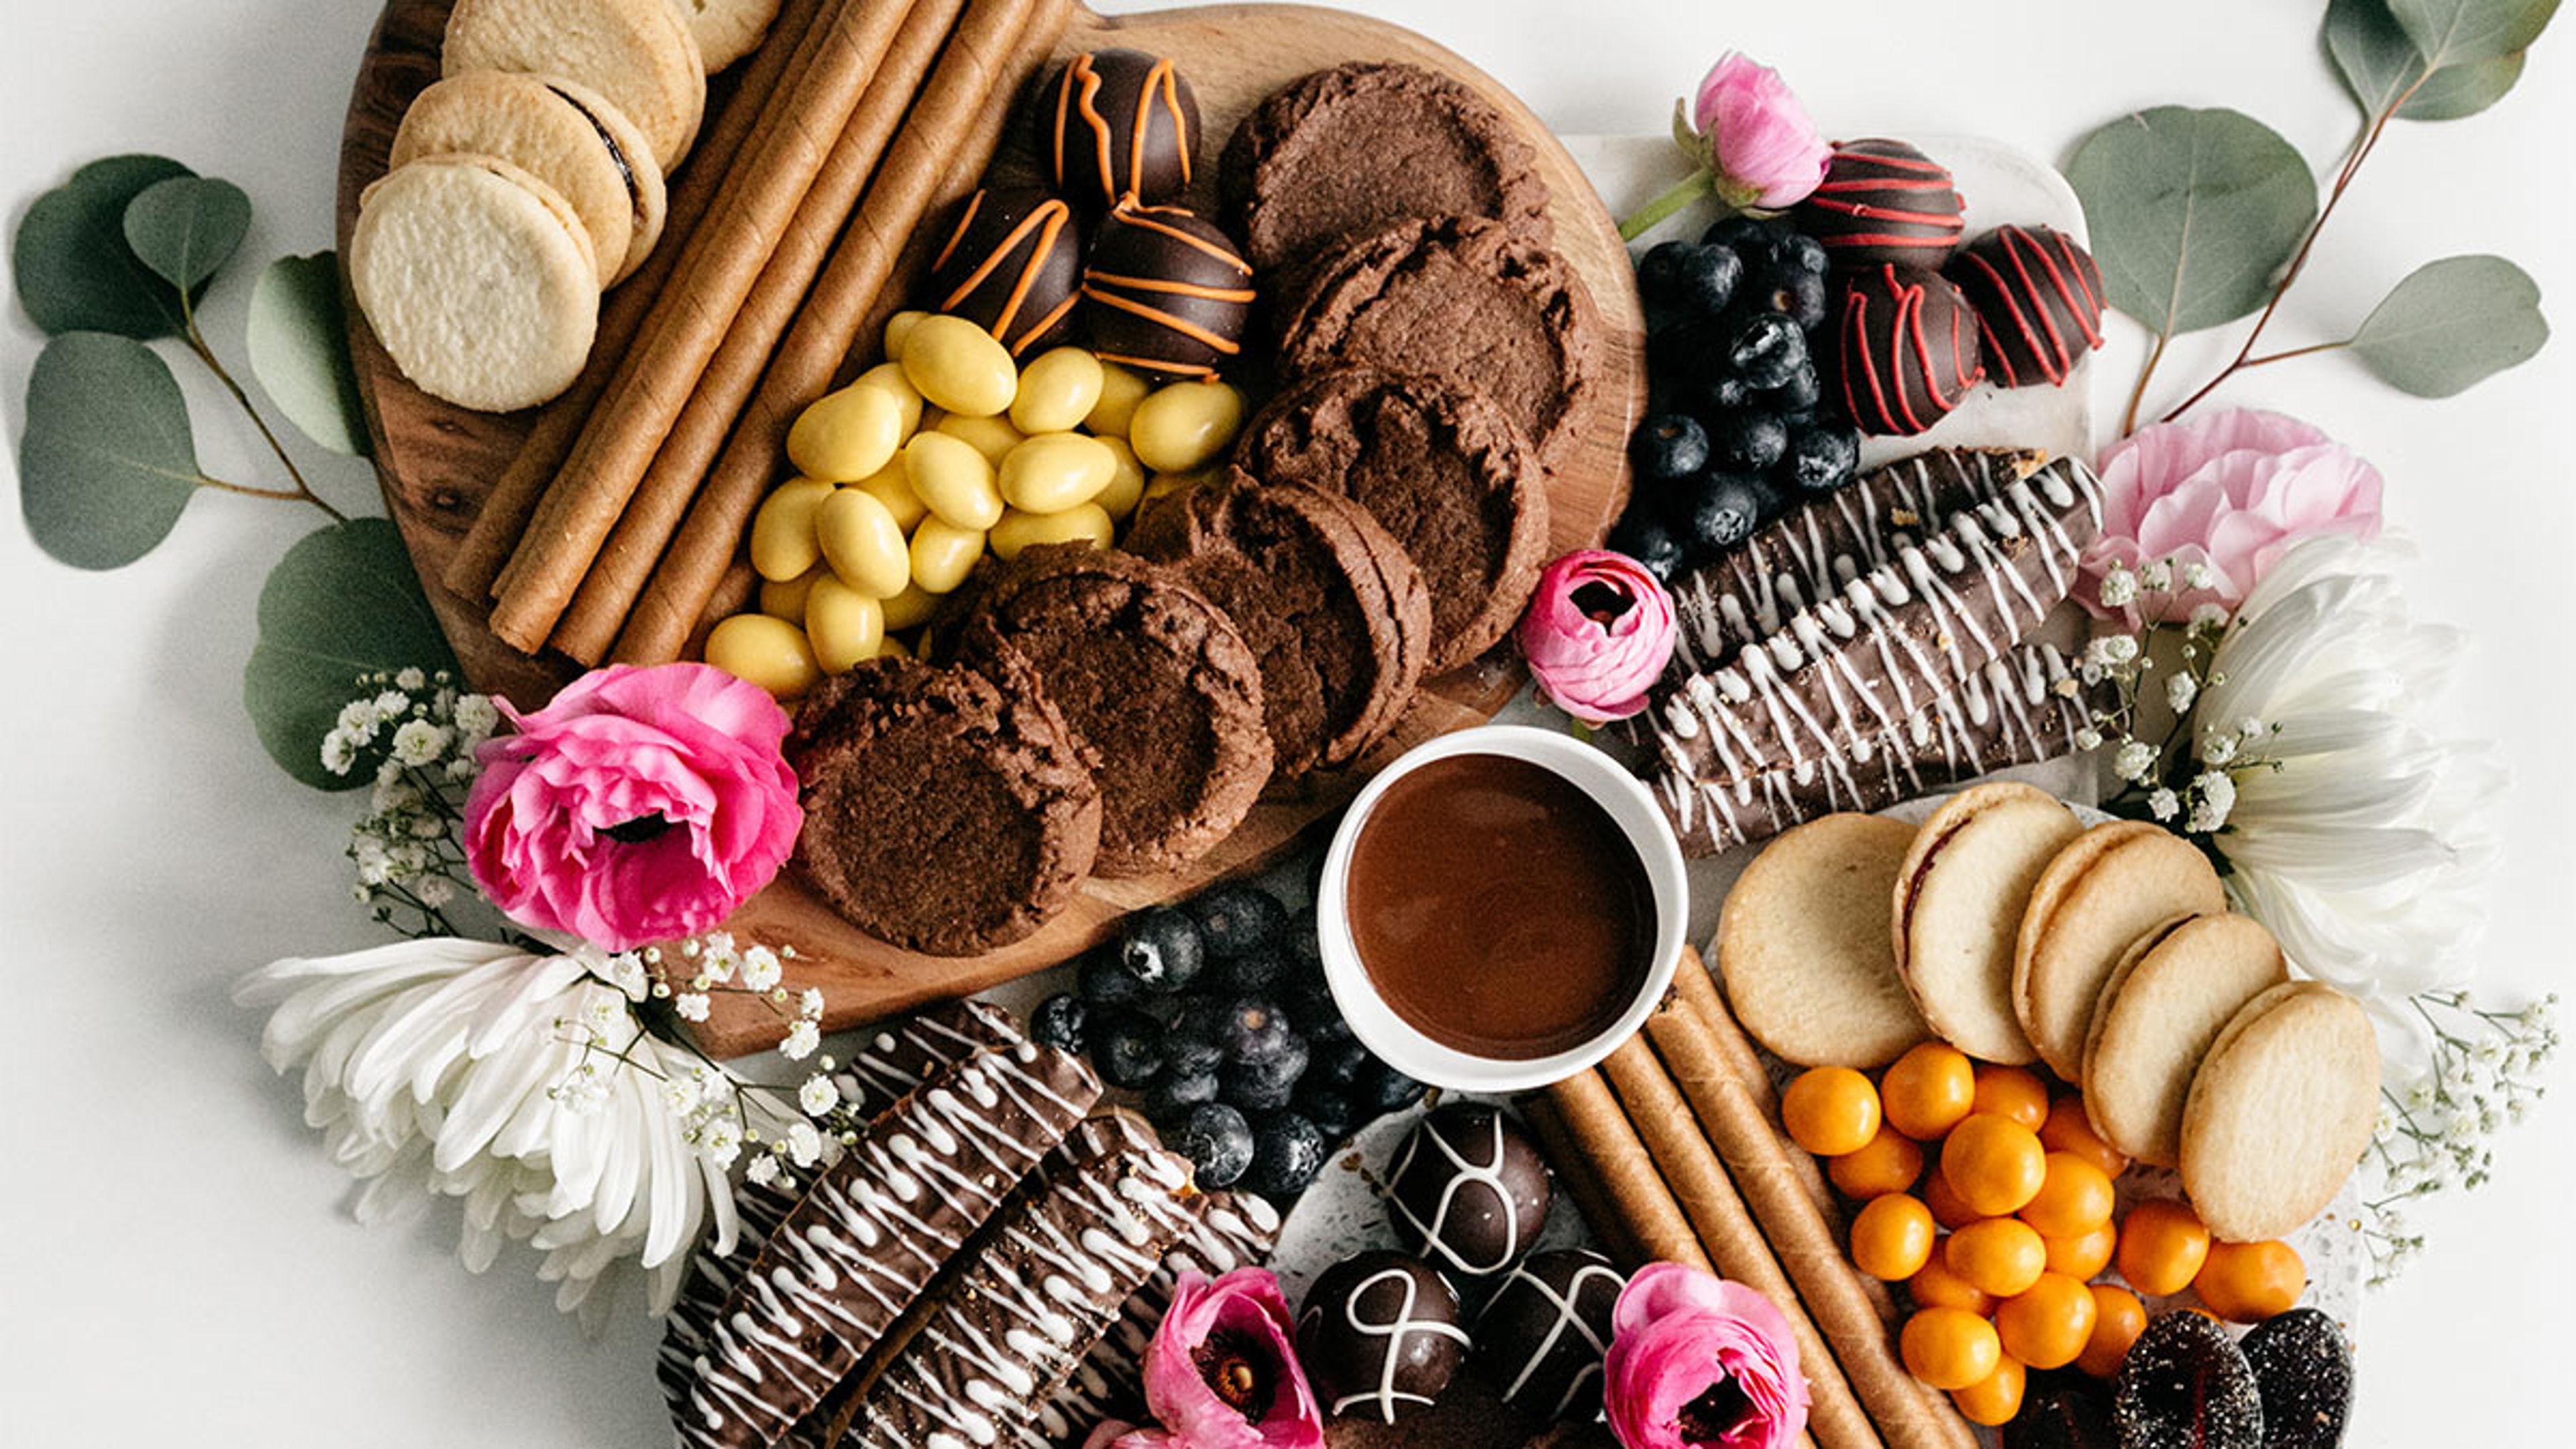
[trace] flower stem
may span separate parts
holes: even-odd
[[[1653,199],[1619,223],[1619,233],[1623,241],[1633,241],[1692,202],[1716,194],[1714,175],[1706,169],[1698,169]]]
[[[206,481],[224,489],[253,496],[309,502],[335,522],[348,522],[347,515],[316,495],[272,429],[252,403],[242,386],[219,360],[197,326],[192,307],[187,307],[183,292],[185,339],[191,350],[228,391],[262,437],[295,484],[293,490],[268,490]]]
[[[2246,359],[2238,366],[2245,368],[2262,366],[2328,351],[2341,349],[2351,345],[2349,340],[2318,343]]]
[[[2120,434],[2123,438],[2136,431],[2138,419],[2148,385],[2171,340],[2170,333],[2160,333],[2142,367],[2123,413]]]

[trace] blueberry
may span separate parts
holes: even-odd
[[[1256,1061],[1229,1062],[1219,1073],[1220,1098],[1248,1112],[1268,1112],[1285,1107],[1292,1098],[1298,1082],[1309,1065],[1310,1052],[1304,1043],[1292,1037],[1277,1055]]]
[[[1741,377],[1727,373],[1699,377],[1684,387],[1681,400],[1686,407],[1705,419],[1754,404],[1757,395],[1755,389]]]
[[[1146,1115],[1160,1128],[1185,1119],[1193,1108],[1217,1100],[1220,1089],[1218,1077],[1212,1070],[1189,1073],[1169,1073],[1159,1079],[1146,1091],[1143,1104]]]
[[[1765,395],[1766,402],[1783,415],[1813,410],[1822,401],[1822,383],[1819,370],[1814,363],[1812,353],[1808,364],[1793,371],[1786,380],[1776,386]]]
[[[1757,499],[1759,519],[1765,524],[1780,516],[1786,510],[1791,496],[1778,480],[1776,473],[1747,475],[1744,480]]]
[[[1116,1007],[1142,1004],[1151,994],[1147,987],[1124,967],[1116,946],[1104,946],[1085,955],[1077,965],[1077,989],[1084,1000],[1093,1007]]]
[[[1289,961],[1293,974],[1302,979],[1321,981],[1323,972],[1320,951],[1318,914],[1314,906],[1310,904],[1292,915],[1286,942]]]
[[[1193,1107],[1167,1141],[1169,1146],[1193,1163],[1196,1184],[1202,1188],[1226,1188],[1242,1177],[1254,1156],[1254,1137],[1244,1114],[1222,1103],[1212,1102]]]
[[[1631,508],[1609,535],[1606,546],[1634,559],[1658,579],[1668,584],[1680,573],[1686,561],[1684,544],[1671,527],[1644,508]]]
[[[1700,236],[1701,245],[1725,246],[1736,251],[1747,262],[1768,257],[1784,235],[1788,234],[1786,226],[1773,220],[1745,215],[1730,215],[1711,224]]]
[[[1322,1169],[1327,1153],[1327,1139],[1318,1124],[1296,1112],[1280,1112],[1265,1119],[1255,1135],[1252,1165],[1243,1183],[1252,1190],[1271,1197],[1289,1197],[1301,1192]]]
[[[1288,964],[1284,951],[1274,946],[1219,960],[1208,974],[1208,984],[1213,990],[1230,995],[1275,994],[1288,974]]]
[[[1247,885],[1225,885],[1212,889],[1191,901],[1187,908],[1197,922],[1210,953],[1221,958],[1239,956],[1277,944],[1285,934],[1288,913],[1284,905],[1269,893]]]
[[[1212,1073],[1223,1060],[1228,1017],[1226,1001],[1216,997],[1198,996],[1185,998],[1164,1039],[1168,1069],[1177,1074]]]
[[[1696,318],[1660,329],[1648,341],[1649,372],[1654,379],[1684,382],[1724,370],[1723,332],[1711,321]]]
[[[1344,1140],[1357,1125],[1357,1112],[1348,1089],[1335,1087],[1317,1088],[1301,1082],[1299,1093],[1294,1103],[1295,1110],[1315,1123],[1328,1143]]]
[[[1353,1039],[1318,1044],[1312,1051],[1301,1085],[1314,1089],[1333,1090],[1349,1088],[1362,1070],[1372,1059],[1366,1048]]]
[[[1846,423],[1812,424],[1793,431],[1782,472],[1789,481],[1802,490],[1819,493],[1837,489],[1853,477],[1858,463],[1858,434]]]
[[[1795,231],[1788,231],[1776,237],[1769,248],[1772,265],[1788,270],[1799,271],[1821,277],[1829,270],[1830,258],[1826,248],[1814,238]]]
[[[1711,441],[1699,422],[1686,415],[1674,412],[1654,413],[1643,420],[1631,438],[1629,454],[1639,478],[1657,483],[1686,477],[1706,466]]]
[[[1787,315],[1766,310],[1749,317],[1730,341],[1729,358],[1737,377],[1748,387],[1759,390],[1781,385],[1798,368],[1811,360],[1803,333]]]
[[[1178,908],[1162,905],[1134,915],[1122,933],[1118,959],[1125,970],[1153,993],[1168,993],[1186,988],[1202,969],[1207,952],[1201,932],[1191,916]]]
[[[1220,1042],[1229,1062],[1262,1062],[1286,1053],[1296,1038],[1286,1014],[1273,1002],[1261,996],[1244,996],[1227,1003]]]
[[[1788,450],[1788,431],[1775,417],[1763,412],[1741,409],[1712,420],[1711,445],[1718,468],[1728,472],[1761,473],[1779,462]]]
[[[1383,1061],[1373,1060],[1362,1068],[1353,1085],[1353,1101],[1362,1116],[1370,1119],[1406,1108],[1420,1100],[1426,1089],[1422,1083],[1405,1075]]]
[[[1285,985],[1279,1002],[1299,1034],[1311,1044],[1347,1040],[1351,1033],[1327,987],[1320,979],[1291,981]]]
[[[1147,1086],[1165,1069],[1165,1027],[1144,1014],[1127,1010],[1104,1011],[1092,1025],[1094,1064],[1110,1085],[1131,1090]]]
[[[1762,498],[1746,477],[1713,471],[1703,476],[1691,503],[1690,530],[1694,545],[1709,553],[1719,552],[1737,545],[1757,527],[1762,517]]]
[[[1689,243],[1676,240],[1661,243],[1648,250],[1637,263],[1637,280],[1641,299],[1650,307],[1676,311],[1680,310],[1681,282],[1685,257],[1695,249]]]
[[[1674,302],[1684,313],[1713,318],[1721,314],[1733,299],[1745,275],[1745,266],[1735,251],[1724,247],[1696,246],[1683,254],[1676,277],[1677,295]]]
[[[1803,330],[1812,332],[1823,324],[1827,314],[1827,283],[1822,273],[1781,268],[1776,265],[1765,273],[1761,294],[1766,305],[1789,316]]]
[[[1030,1036],[1038,1043],[1076,1054],[1085,1052],[1086,1003],[1073,993],[1058,993],[1044,1000],[1031,1014],[1029,1026]]]

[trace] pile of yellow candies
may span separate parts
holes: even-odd
[[[749,558],[762,580],[757,611],[722,620],[706,640],[706,660],[786,700],[800,697],[819,679],[875,656],[908,652],[901,635],[924,624],[988,551],[1006,561],[1035,545],[1078,542],[1106,548],[1142,503],[1196,483],[1219,465],[1242,423],[1243,399],[1222,381],[1181,382],[1159,387],[1076,346],[1057,347],[1019,365],[983,327],[956,316],[903,312],[890,319],[883,338],[887,361],[808,406],[791,427],[785,450],[797,473],[767,496],[752,523]]]

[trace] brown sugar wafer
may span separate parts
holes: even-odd
[[[1589,1069],[1548,1087],[1547,1096],[1573,1150],[1560,1160],[1587,1166],[1608,1200],[1610,1218],[1619,1221],[1637,1252],[1630,1266],[1655,1261],[1679,1262],[1706,1271],[1715,1271],[1674,1196],[1655,1169],[1642,1142],[1598,1069]]]
[[[1890,1444],[1971,1447],[1977,1443],[1973,1431],[1944,1396],[1913,1379],[1897,1356],[1894,1336],[1869,1285],[1847,1259],[1833,1229],[1790,1166],[1792,1155],[1735,1070],[1708,1023],[1695,1011],[1660,1011],[1648,1019],[1649,1036],[1814,1319],[1860,1401]]]
[[[1674,978],[1674,993],[1681,1003],[1701,1017],[1767,1121],[1779,1119],[1779,1103],[1768,1073],[1751,1039],[1743,1033],[1719,994],[1716,979],[1696,948],[1685,945]],[[1790,1154],[1791,1165],[1830,1224],[1841,1231],[1841,1212],[1825,1173],[1812,1156],[1801,1152]]]
[[[1718,1274],[1758,1290],[1783,1312],[1791,1327],[1810,1392],[1809,1433],[1826,1449],[1876,1449],[1882,1442],[1723,1165],[1697,1125],[1679,1089],[1643,1035],[1632,1037],[1605,1059],[1603,1070],[1660,1173],[1679,1203]],[[1658,1011],[1690,1011],[1691,1006],[1669,998]]]
[[[911,7],[910,0],[838,0],[813,31],[812,56],[799,83],[781,94],[789,114],[761,126],[749,144],[750,163],[728,178],[727,194],[686,250],[634,349],[626,356],[556,480],[549,486],[505,575],[489,624],[497,637],[527,653],[539,650],[756,289],[768,262],[830,157],[834,142],[856,110]]]
[[[1555,1181],[1566,1191],[1608,1256],[1625,1269],[1632,1269],[1647,1260],[1599,1178],[1591,1171],[1577,1172],[1559,1169]],[[1536,1092],[1515,1102],[1523,1120],[1549,1162],[1563,1165],[1586,1160],[1546,1094]]]
[[[733,94],[709,121],[695,150],[694,160],[669,187],[662,240],[618,291],[604,302],[590,358],[572,386],[539,413],[534,426],[492,488],[443,575],[445,586],[466,600],[484,600],[525,529],[541,495],[577,439],[583,423],[638,333],[677,261],[799,53],[823,0],[784,0],[771,40],[757,53]]]
[[[759,388],[619,637],[612,656],[620,663],[660,663],[677,657],[708,596],[740,546],[745,528],[778,463],[787,429],[800,409],[827,390],[878,304],[907,240],[931,210],[972,190],[1010,115],[1006,99],[1041,63],[1071,14],[1071,0],[972,0],[864,199],[776,354]]]
[[[738,316],[553,631],[550,644],[583,664],[596,664],[606,654],[762,373],[899,126],[963,6],[965,0],[914,0],[859,105],[833,144],[828,158]]]

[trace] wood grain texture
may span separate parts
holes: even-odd
[[[1352,60],[1402,61],[1451,74],[1484,95],[1524,131],[1555,194],[1556,245],[1590,289],[1601,324],[1598,355],[1605,383],[1551,489],[1552,552],[1597,543],[1626,499],[1625,441],[1644,400],[1643,328],[1625,250],[1589,181],[1516,96],[1442,47],[1395,25],[1330,10],[1242,4],[1103,19],[1077,9],[1049,59],[1119,44],[1173,56],[1195,87],[1203,119],[1201,192],[1211,197],[1217,152],[1238,121],[1263,97],[1306,72]],[[1506,645],[1484,660],[1431,682],[1393,735],[1350,770],[1302,782],[1291,797],[1265,801],[1229,840],[1185,873],[1122,881],[1090,881],[1065,915],[1031,938],[980,957],[942,960],[901,951],[857,932],[791,877],[783,877],[729,923],[740,936],[798,949],[792,984],[825,990],[828,1027],[839,1029],[921,1003],[971,992],[1057,964],[1104,938],[1123,915],[1277,859],[1348,801],[1373,770],[1417,742],[1489,719],[1523,678]],[[532,708],[581,670],[562,655],[525,656],[490,634],[487,601],[460,597],[441,582],[448,561],[536,414],[483,415],[444,405],[405,383],[352,305],[352,343],[386,502],[469,680]],[[436,46],[450,0],[390,0],[356,78],[342,147],[338,222],[343,256],[362,190],[377,177],[404,106],[437,75]],[[763,1008],[726,996],[697,1034],[710,1051],[729,1056],[773,1044],[782,1025]],[[1028,126],[1016,120],[999,137],[998,153],[952,157],[957,172],[1033,175],[1034,145]],[[892,311],[926,264],[929,238],[917,235],[873,317]],[[843,370],[850,374],[874,360],[863,347]]]

